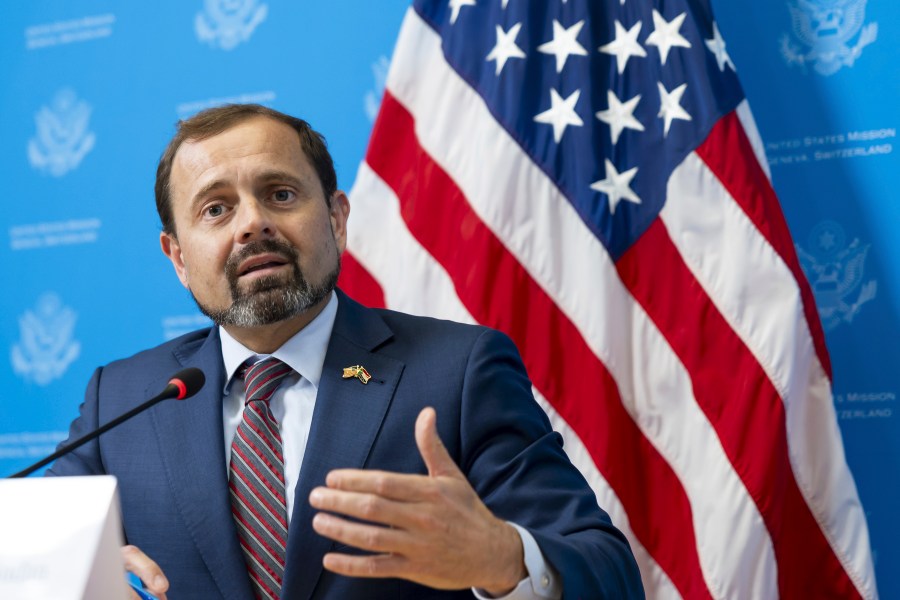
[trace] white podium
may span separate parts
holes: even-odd
[[[120,551],[122,540],[119,506],[115,478],[110,476],[91,477],[64,477],[0,480],[0,598],[20,600],[121,600],[128,597],[125,574]]]

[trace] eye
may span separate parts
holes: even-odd
[[[280,203],[287,202],[294,198],[294,194],[291,190],[285,189],[280,189],[275,191],[272,195],[273,200]]]
[[[204,209],[204,213],[206,216],[215,218],[223,215],[225,211],[225,207],[220,204],[215,204],[209,206]]]

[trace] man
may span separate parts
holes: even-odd
[[[430,598],[482,596],[594,598],[643,596],[639,575],[627,542],[598,507],[591,491],[563,453],[558,438],[531,396],[529,382],[515,348],[506,337],[492,330],[364,308],[334,289],[346,238],[349,201],[339,189],[323,138],[302,121],[257,105],[234,105],[205,111],[182,123],[159,163],[156,188],[157,206],[162,222],[161,245],[182,283],[217,327],[188,335],[97,370],[69,435],[73,438],[141,402],[175,371],[192,365],[206,372],[206,387],[191,401],[161,404],[54,464],[52,475],[108,473],[118,476],[127,547],[123,551],[127,568],[141,577],[153,593],[180,598]]]

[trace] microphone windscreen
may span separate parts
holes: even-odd
[[[194,395],[202,388],[205,382],[205,375],[200,369],[192,367],[181,370],[174,374],[170,380],[170,383],[181,382],[184,386],[184,392],[179,394],[178,399],[183,399]]]

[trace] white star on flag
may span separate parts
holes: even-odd
[[[658,47],[662,64],[666,63],[667,57],[669,52],[672,47],[679,47],[690,48],[691,44],[678,32],[687,14],[683,12],[668,23],[658,11],[654,9],[653,12],[654,30],[647,39],[645,43],[648,45],[654,45]]]
[[[627,31],[618,20],[615,23],[615,39],[611,42],[598,48],[599,52],[615,55],[617,60],[618,73],[622,74],[627,64],[628,60],[631,56],[646,57],[646,52],[637,40],[637,37],[640,32],[643,23],[639,21]]]
[[[736,68],[726,50],[726,44],[718,29],[717,23],[713,21],[713,39],[705,40],[706,47],[713,53],[716,58],[720,71],[724,71],[726,63],[735,72]]]
[[[605,159],[606,174],[604,179],[591,184],[591,189],[606,194],[608,197],[610,213],[614,214],[617,206],[622,199],[635,204],[640,204],[641,200],[630,187],[630,184],[638,170],[637,166],[622,173],[618,172],[613,164],[609,159]]]
[[[686,83],[679,86],[670,92],[666,90],[662,83],[658,83],[658,87],[660,94],[660,100],[661,104],[658,116],[664,118],[664,138],[670,129],[671,122],[675,119],[691,121],[693,117],[680,106],[681,99],[687,87]]]
[[[596,113],[596,118],[610,125],[612,143],[616,144],[621,132],[626,128],[632,129],[640,131],[644,131],[644,126],[634,117],[633,113],[642,96],[638,95],[631,99],[623,103],[618,98],[611,90],[607,90],[608,102],[608,109]]]
[[[496,70],[495,74],[499,75],[505,65],[506,61],[511,58],[525,58],[526,54],[516,45],[515,40],[521,28],[521,23],[516,23],[508,32],[504,32],[500,25],[496,25],[496,44],[486,58],[487,61],[496,60]]]
[[[554,54],[556,59],[556,69],[557,73],[561,72],[569,56],[572,55],[587,56],[587,51],[576,39],[580,31],[584,24],[584,20],[580,21],[568,28],[564,28],[558,21],[554,19],[553,24],[553,40],[545,43],[537,47],[537,51],[547,54]]]
[[[583,122],[574,109],[575,105],[580,97],[580,90],[577,90],[564,100],[555,89],[551,87],[550,91],[551,97],[551,108],[541,113],[534,117],[534,122],[549,124],[553,125],[554,140],[559,143],[568,125],[582,126]]]
[[[458,18],[461,8],[465,6],[476,6],[476,0],[449,0],[449,5],[452,10],[452,13],[450,19],[450,23],[454,25]]]

